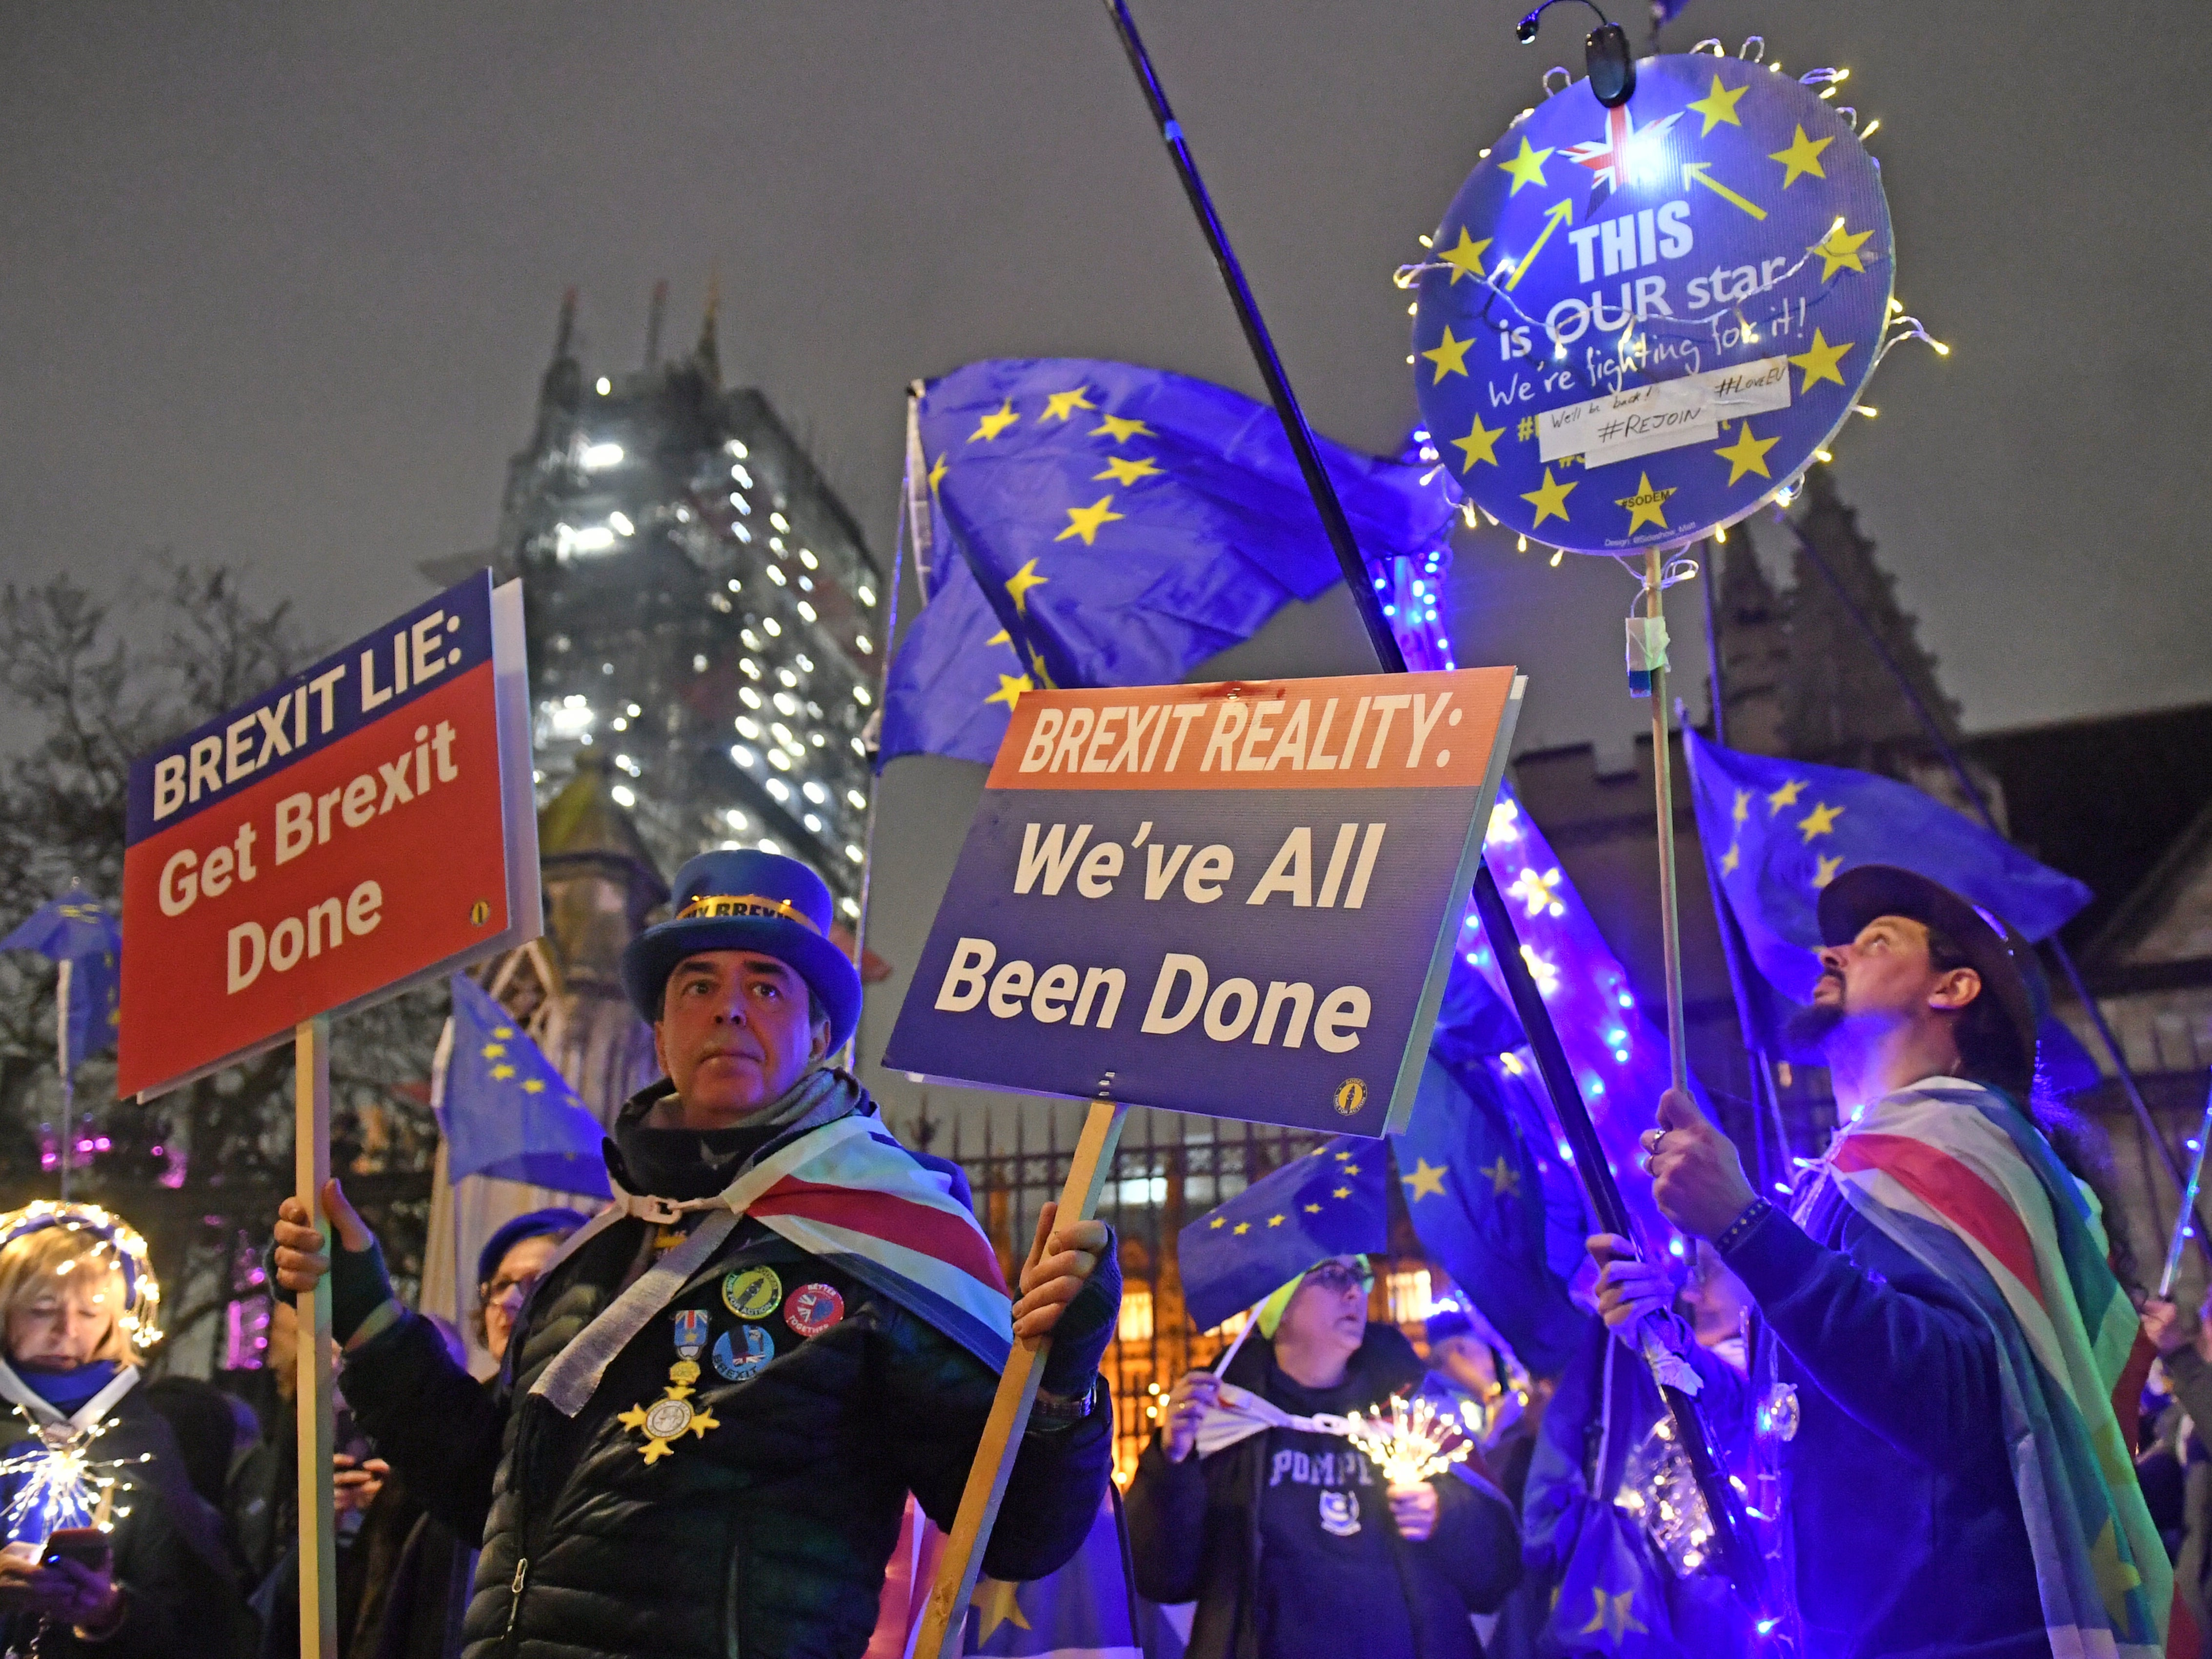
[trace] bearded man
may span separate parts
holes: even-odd
[[[2130,1352],[2138,1322],[2111,1271],[2096,1201],[2063,1165],[2028,1115],[2043,982],[2026,941],[1954,893],[1905,869],[1869,866],[1843,873],[1820,894],[1821,979],[1796,1032],[1830,1066],[1840,1123],[1785,1214],[1755,1194],[1733,1145],[1683,1094],[1669,1091],[1644,1144],[1659,1207],[1682,1231],[1711,1242],[1756,1306],[1749,1380],[1693,1348],[1711,1410],[1751,1415],[1779,1485],[1753,1507],[1780,1518],[1782,1552],[1809,1654],[1841,1656],[1962,1655],[1999,1659],[2097,1652],[2148,1659],[2162,1648],[2172,1577],[2114,1415],[2111,1394]],[[1633,1259],[1627,1240],[1597,1236],[1601,1311],[1622,1334],[1674,1297],[1664,1271]]]

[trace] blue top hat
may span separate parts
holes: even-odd
[[[626,947],[622,967],[624,986],[635,1007],[648,1023],[659,1020],[666,981],[679,962],[697,952],[725,950],[757,952],[782,961],[799,973],[830,1013],[832,1050],[846,1043],[856,1027],[862,1002],[861,981],[854,963],[828,937],[835,918],[831,894],[814,871],[795,858],[755,850],[724,850],[702,854],[689,860],[677,874],[673,894],[674,918],[645,930]]]

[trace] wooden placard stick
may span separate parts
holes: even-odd
[[[295,1403],[297,1407],[300,1659],[337,1659],[333,1469],[334,1437],[331,1306],[329,1276],[319,1278],[314,1291],[298,1294]],[[299,1024],[295,1034],[295,1184],[298,1196],[335,1251],[335,1230],[321,1214],[320,1192],[330,1177],[330,1019],[325,1014]]]
[[[1015,1340],[995,1395],[952,1528],[941,1553],[924,1618],[913,1651],[917,1659],[958,1659],[969,1605],[984,1552],[1028,1421],[1049,1347],[1048,1337]],[[1112,1164],[1127,1108],[1102,1099],[1091,1104],[1059,1201],[1055,1226],[1092,1218]]]

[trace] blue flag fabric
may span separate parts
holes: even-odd
[[[1385,1151],[1375,1140],[1340,1137],[1270,1173],[1182,1230],[1178,1237],[1179,1261],[1187,1307],[1193,1328],[1204,1332],[1254,1307],[1278,1289],[1326,1257],[1383,1252],[1388,1243]]]
[[[73,883],[67,893],[41,907],[0,942],[0,950],[30,950],[70,967],[58,993],[62,996],[59,1066],[64,1077],[72,1077],[86,1056],[113,1044],[118,1016],[120,929],[113,915],[79,884]]]
[[[605,1130],[544,1054],[490,995],[464,973],[452,977],[452,1042],[443,1078],[439,1114],[447,1144],[449,1179],[456,1182],[469,1175],[486,1175],[602,1200],[611,1196],[602,1152]]]
[[[968,1614],[962,1653],[994,1659],[1145,1659],[1122,1537],[1117,1492],[1109,1486],[1079,1553],[1060,1569],[1042,1579],[1016,1583],[979,1577]]]
[[[1533,1371],[1556,1375],[1571,1360],[1589,1321],[1569,1294],[1568,1284],[1583,1253],[1583,1202],[1567,1167],[1547,1155],[1547,1134],[1533,1100],[1512,1101],[1486,1063],[1450,1064],[1431,1046],[1407,1128],[1394,1142],[1408,1213],[1425,1249]],[[1553,1229],[1550,1200],[1556,1194],[1563,1199],[1566,1226]]]
[[[1184,376],[1114,362],[1079,359],[990,360],[964,367],[929,385],[919,405],[921,434],[933,488],[952,537],[1036,685],[1097,686],[1175,684],[1200,660],[1252,635],[1290,599],[1310,600],[1341,577],[1276,414],[1241,394]],[[1429,548],[1446,538],[1453,507],[1444,483],[1419,465],[1369,457],[1323,442],[1322,451],[1363,552],[1370,565]]]
[[[1999,836],[1910,785],[1861,771],[1741,753],[1684,732],[1704,851],[1761,973],[1785,996],[1807,1003],[1819,976],[1817,902],[1820,890],[1843,871],[1864,864],[1890,864],[1917,872],[2003,919],[2032,941],[2050,937],[2093,896],[2085,884],[2035,861]]]
[[[965,562],[957,556],[941,556],[937,566],[938,590],[904,635],[887,681],[877,769],[902,755],[922,752],[988,763],[996,757],[1015,702],[1034,683]]]

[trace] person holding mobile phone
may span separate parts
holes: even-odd
[[[158,1339],[158,1291],[141,1237],[118,1218],[94,1206],[40,1203],[0,1216],[0,1399],[9,1422],[0,1438],[0,1650],[55,1656],[96,1651],[119,1658],[228,1654],[234,1609],[218,1516],[191,1488],[180,1450],[166,1421],[137,1389],[143,1355]]]

